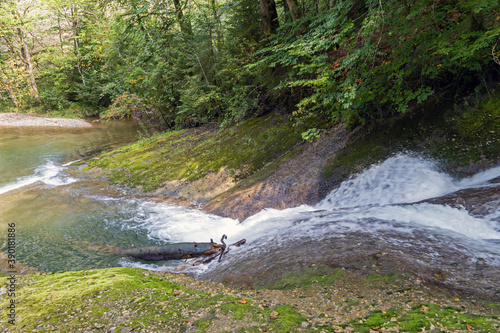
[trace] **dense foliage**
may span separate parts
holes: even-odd
[[[356,123],[401,112],[445,91],[459,97],[474,91],[486,93],[498,76],[499,66],[500,6],[498,0],[416,0],[402,2],[393,0],[280,0],[156,0],[51,0],[17,1],[11,0],[0,3],[0,51],[1,99],[18,107],[39,105],[42,110],[64,109],[76,103],[87,105],[98,111],[107,108],[108,117],[145,116],[161,128],[196,126],[210,121],[231,122],[274,109],[288,111],[298,119],[325,114],[330,120],[347,119]]]

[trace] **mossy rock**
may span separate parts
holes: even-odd
[[[176,276],[166,273],[146,271],[139,268],[116,268],[16,276],[16,289],[14,297],[10,297],[7,293],[0,295],[0,307],[6,309],[11,299],[15,299],[16,318],[15,325],[4,321],[2,325],[2,332],[30,332],[34,330],[38,332],[58,331],[60,332],[97,331],[119,332],[124,331],[141,331],[145,328],[152,332],[162,332],[166,330],[174,332],[194,331],[202,332],[223,316],[232,322],[233,326],[246,330],[254,329],[263,323],[274,332],[288,332],[305,320],[295,307],[285,304],[275,307],[263,308],[251,301],[244,301],[240,298],[223,293],[221,286],[204,291],[206,286],[196,289],[184,285],[195,281],[183,277],[179,283]],[[8,278],[2,277],[0,281],[4,285]],[[219,315],[214,315],[217,310]]]
[[[232,127],[222,129],[206,126],[198,129],[169,131],[107,153],[88,161],[88,169],[96,167],[103,169],[111,182],[134,187],[140,186],[146,192],[161,188],[166,182],[175,180],[192,181],[200,179],[211,173],[216,173],[223,168],[227,168],[235,180],[240,180],[245,178],[280,158],[302,140],[301,136],[304,126],[294,126],[291,121],[278,114],[272,113],[263,117],[248,119]]]
[[[416,305],[409,310],[396,309],[394,308],[387,311],[377,310],[373,311],[367,316],[361,320],[357,319],[350,322],[349,325],[357,332],[370,332],[374,329],[378,330],[389,329],[395,330],[401,332],[419,332],[433,330],[444,332],[465,332],[469,331],[482,332],[494,332],[498,330],[498,317],[491,315],[481,315],[466,313],[460,308],[430,303]]]
[[[307,288],[315,284],[323,286],[334,284],[334,282],[343,276],[343,269],[333,269],[324,264],[317,264],[286,273],[282,276],[272,281],[264,287],[267,289],[290,290],[297,288]]]
[[[440,160],[446,171],[460,175],[466,175],[480,171],[500,162],[500,90],[487,99],[479,100],[471,97],[458,106],[445,102],[435,104],[430,102],[425,105],[390,120],[383,120],[364,127],[359,128],[351,134],[351,139],[348,145],[336,155],[324,170],[323,175],[326,179],[337,177],[339,183],[353,173],[359,172],[372,164],[387,158],[396,152],[405,151],[414,151]]]

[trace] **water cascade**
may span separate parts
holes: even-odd
[[[274,266],[292,266],[300,262],[324,261],[334,265],[356,260],[362,253],[384,253],[409,266],[456,270],[456,282],[471,278],[465,271],[480,264],[484,267],[482,281],[491,283],[500,266],[500,167],[495,167],[465,179],[456,179],[440,170],[437,162],[414,154],[400,153],[348,179],[315,206],[301,206],[283,210],[265,209],[243,221],[206,214],[198,210],[134,198],[97,180],[75,178],[70,172],[75,166],[68,162],[80,157],[74,154],[74,144],[62,149],[45,144],[37,156],[18,156],[12,151],[3,150],[0,161],[0,215],[3,225],[14,221],[18,227],[19,241],[18,247],[19,259],[25,264],[40,270],[51,271],[98,268],[122,265],[160,270],[176,269],[176,262],[143,262],[111,255],[105,247],[141,246],[190,241],[205,242],[227,233],[229,243],[246,237],[248,244],[230,252],[220,264],[215,262],[186,270],[205,279],[231,274],[244,264],[254,272],[264,272]],[[0,150],[20,138],[11,133],[0,138]],[[15,163],[17,158],[28,167],[20,170]],[[95,142],[90,139],[88,145],[95,149]],[[90,150],[80,145],[77,149]],[[0,244],[5,251],[5,241]]]

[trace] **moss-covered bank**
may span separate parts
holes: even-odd
[[[498,305],[489,303],[477,303],[446,297],[404,280],[381,277],[361,279],[347,271],[331,272],[323,266],[313,266],[276,281],[272,289],[251,290],[247,289],[232,289],[219,284],[197,281],[184,276],[129,268],[120,268],[17,276],[15,283],[15,297],[9,297],[7,293],[0,294],[1,322],[2,332],[235,332],[368,332],[372,330],[418,332],[435,328],[441,331],[465,332],[471,330],[478,332],[495,332],[500,326]],[[8,306],[11,299],[15,299],[15,325],[7,322]],[[6,290],[8,278],[4,277],[1,281],[2,291]]]
[[[346,177],[354,171],[358,171],[374,163],[387,157],[396,151],[408,150],[417,152],[439,159],[446,170],[459,176],[469,175],[500,163],[500,92],[498,91],[484,100],[479,100],[473,97],[465,98],[460,105],[443,102],[429,103],[424,106],[388,121],[381,121],[369,127],[359,128],[352,135],[352,139],[346,149],[332,159],[325,169],[324,177],[328,178],[337,175],[341,175],[340,179]]]
[[[269,327],[276,331],[286,332],[300,324],[304,317],[293,307],[284,305],[275,308],[261,307],[251,301],[242,302],[235,292],[227,290],[220,285],[211,285],[182,277],[130,268],[114,268],[110,269],[70,272],[16,277],[16,286],[15,297],[1,296],[1,308],[5,310],[2,316],[2,332],[30,332],[34,330],[41,332],[55,331],[60,332],[122,332],[131,331],[154,332],[178,332],[191,331],[195,328],[205,331],[220,318],[226,317],[234,319],[233,327],[238,327],[238,322],[250,316],[253,324],[267,323],[273,312],[278,312],[273,321],[269,322]],[[10,299],[15,299],[15,325],[4,321]],[[2,285],[6,283],[6,278],[2,278]],[[210,331],[219,331],[215,326]]]
[[[5,309],[1,320],[2,330],[8,332],[44,331],[67,332],[182,332],[186,331],[215,332],[368,332],[372,331],[417,332],[434,330],[444,332],[497,332],[500,328],[498,303],[484,302],[471,296],[467,299],[440,290],[412,275],[401,271],[380,270],[378,266],[363,264],[358,268],[354,263],[333,269],[323,264],[309,265],[284,274],[273,274],[264,289],[234,289],[224,285],[193,280],[185,276],[125,268],[20,276],[16,277],[16,326],[11,326],[7,321],[8,293],[0,295],[0,308]],[[205,204],[205,209],[226,215],[242,218],[266,206],[279,208],[317,201],[345,177],[401,149],[416,150],[444,160],[448,170],[462,173],[473,172],[497,163],[500,155],[500,93],[488,100],[446,109],[422,109],[387,122],[349,132],[341,125],[320,129],[321,137],[312,143],[303,142],[301,134],[305,129],[295,126],[283,115],[273,114],[247,120],[234,127],[220,129],[214,125],[196,129],[166,132],[87,161],[88,168],[116,183],[138,188],[155,195],[172,196],[178,199]],[[2,291],[8,291],[8,278],[4,277]]]
[[[254,173],[280,157],[295,146],[300,140],[301,128],[293,126],[291,122],[277,114],[272,114],[259,118],[252,118],[229,128],[220,129],[215,125],[208,125],[198,129],[169,131],[102,155],[89,162],[90,167],[96,167],[104,169],[112,182],[132,186],[141,186],[144,191],[151,191],[160,188],[170,181],[181,180],[194,181],[204,177],[211,173],[216,173],[225,168],[229,171],[229,175],[236,180],[244,178]]]
[[[267,207],[279,209],[318,202],[346,177],[398,151],[411,150],[440,159],[449,172],[463,174],[476,172],[500,162],[500,93],[496,92],[484,101],[467,97],[460,106],[435,101],[398,117],[348,131],[343,124],[330,125],[317,119],[299,127],[286,116],[272,113],[262,117],[248,119],[230,128],[220,128],[216,125],[209,125],[196,129],[169,131],[140,141],[131,145],[96,157],[88,162],[88,169],[94,170],[97,175],[105,175],[111,182],[139,189],[152,196],[170,198],[201,205],[207,211],[221,215],[243,219]],[[309,127],[318,127],[315,132],[321,136],[312,143],[303,140],[302,134]]]
[[[209,125],[195,129],[171,131],[156,135],[120,149],[103,154],[88,161],[87,170],[93,170],[95,175],[107,177],[113,184],[118,184],[138,189],[150,196],[168,198],[204,206],[211,212],[236,218],[244,218],[267,206],[281,208],[308,200],[299,196],[308,192],[306,187],[296,187],[296,181],[302,177],[306,180],[320,179],[317,174],[324,162],[315,163],[312,158],[303,157],[304,148],[311,147],[303,144],[302,134],[308,126],[320,127],[321,122],[318,118],[307,124],[299,125],[290,120],[288,116],[272,113],[264,116],[249,119],[229,128],[220,128],[216,125]],[[274,184],[285,184],[285,190],[271,186],[271,191],[258,200],[251,194],[244,196],[252,200],[251,206],[245,208],[239,203],[240,209],[236,210],[226,204],[227,196],[234,194],[241,198],[240,191],[271,181]],[[329,145],[338,144],[339,140],[329,140],[331,129],[321,129],[325,134],[322,141]],[[300,161],[301,165],[285,166],[282,161]],[[284,193],[290,199],[294,192],[298,197],[291,200],[277,194]],[[309,185],[313,192],[318,184]],[[317,193],[308,203],[318,199]],[[265,191],[254,189],[262,195]],[[280,175],[280,171],[285,171],[287,175]],[[322,154],[321,160],[328,156]]]

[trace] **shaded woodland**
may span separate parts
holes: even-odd
[[[10,1],[0,3],[0,97],[5,108],[29,108],[42,112],[83,108],[105,117],[143,117],[160,128],[191,127],[213,122],[227,124],[275,110],[288,114],[299,122],[320,117],[327,122],[341,120],[359,124],[401,113],[432,98],[438,103],[442,92],[456,100],[471,94],[490,94],[498,80],[500,65],[500,8],[498,0],[424,0],[414,1],[374,0],[166,0],[149,1],[77,0]]]

